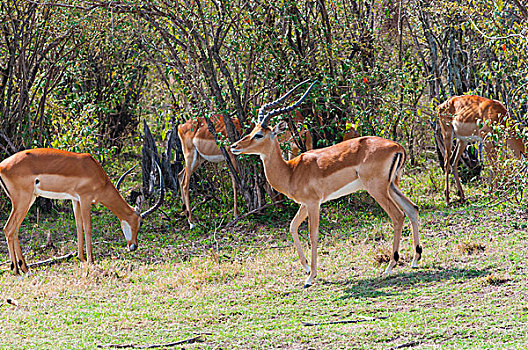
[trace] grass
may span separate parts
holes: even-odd
[[[405,228],[401,251],[403,263],[386,279],[379,277],[385,266],[383,257],[392,245],[391,225],[386,215],[366,194],[360,193],[325,205],[322,215],[318,278],[310,289],[302,289],[305,278],[287,230],[289,220],[294,214],[297,206],[288,204],[282,209],[270,208],[268,217],[249,219],[228,230],[221,230],[222,217],[212,215],[215,203],[208,203],[197,209],[196,218],[202,221],[198,230],[188,231],[186,220],[175,215],[180,205],[176,197],[164,207],[171,217],[170,221],[159,213],[145,222],[140,233],[140,250],[129,254],[117,220],[104,208],[93,209],[93,218],[96,264],[87,266],[75,260],[36,269],[19,281],[11,275],[6,264],[0,267],[0,349],[91,349],[104,344],[162,344],[202,335],[201,341],[177,347],[188,349],[384,349],[399,348],[426,349],[492,349],[519,348],[528,343],[528,252],[527,205],[504,202],[488,205],[487,194],[481,185],[466,186],[469,204],[446,207],[440,190],[441,174],[409,175],[403,181],[403,190],[420,206],[421,234],[424,251],[421,268],[412,270],[409,265],[412,258],[410,231]],[[45,244],[47,230],[51,230],[59,254],[76,250],[75,227],[72,212],[62,211],[38,219],[33,211],[24,222],[20,234],[23,249],[30,263],[52,255],[53,251],[39,247]],[[8,260],[6,243],[0,242],[0,262]],[[300,228],[306,250],[306,223]],[[8,298],[19,305],[7,304]],[[321,323],[312,327],[303,323]],[[345,320],[352,323],[331,323]]]

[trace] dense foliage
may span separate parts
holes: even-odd
[[[361,135],[377,135],[397,140],[408,149],[412,164],[418,164],[427,148],[433,144],[430,126],[435,124],[435,105],[452,95],[473,93],[503,101],[516,117],[526,125],[528,118],[528,42],[527,7],[517,0],[501,1],[345,0],[341,1],[167,1],[37,1],[7,0],[0,5],[0,151],[3,157],[23,148],[49,146],[96,154],[102,160],[126,147],[135,147],[131,137],[136,133],[141,118],[145,118],[164,134],[168,130],[171,117],[180,120],[219,113],[237,116],[247,131],[259,106],[305,78],[320,82],[301,111],[318,147],[338,142],[346,129],[355,128]],[[256,208],[264,198],[255,198],[255,187],[263,185],[262,173],[248,160],[241,160],[239,185],[249,208]],[[228,119],[228,143],[240,137]]]

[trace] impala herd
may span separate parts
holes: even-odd
[[[259,109],[257,122],[249,134],[226,149],[236,170],[235,154],[254,154],[260,156],[268,182],[276,190],[299,204],[299,209],[290,224],[290,230],[301,264],[309,275],[303,286],[311,287],[317,274],[317,255],[320,209],[322,203],[365,189],[387,213],[392,221],[394,232],[392,255],[383,275],[388,275],[398,262],[401,237],[405,214],[411,222],[414,252],[412,267],[417,267],[422,254],[418,229],[418,207],[404,195],[398,187],[406,156],[404,148],[396,142],[375,136],[355,137],[326,148],[314,149],[307,145],[307,151],[285,161],[279,142],[288,142],[289,137],[279,136],[289,130],[286,122],[281,121],[273,127],[269,126],[270,119],[292,111],[299,106],[315,83],[311,84],[296,102],[286,107],[278,108],[304,82],[299,84],[275,101],[265,104]],[[158,165],[160,196],[154,206],[145,212],[140,213],[141,202],[134,209],[125,201],[117,189],[130,170],[122,175],[115,187],[101,166],[91,155],[43,148],[20,151],[0,163],[0,185],[11,200],[12,210],[4,228],[11,262],[12,274],[29,271],[19,243],[18,234],[22,222],[36,197],[72,200],[77,232],[79,261],[85,261],[83,250],[85,241],[88,262],[93,263],[92,244],[91,205],[100,203],[112,211],[118,218],[130,252],[138,249],[137,237],[142,220],[161,205],[164,195],[162,172]],[[477,96],[456,96],[439,105],[438,115],[445,146],[445,199],[449,203],[449,172],[453,172],[460,199],[465,200],[457,169],[458,161],[469,142],[482,141],[489,157],[493,157],[494,146],[489,135],[497,125],[509,127],[515,124],[506,109],[500,102]],[[209,131],[204,117],[179,125],[178,132],[184,154],[185,168],[179,175],[182,198],[190,227],[194,226],[189,196],[190,176],[204,161],[220,162],[226,159]],[[298,228],[307,217],[311,252],[310,263],[305,256],[298,235]],[[506,135],[506,142],[517,157],[526,156],[526,146],[513,130]],[[226,135],[224,116],[216,115],[212,117],[217,133]],[[232,175],[234,195],[234,216],[238,215],[236,182]],[[242,131],[239,121],[233,117],[233,122],[238,132]],[[451,156],[454,137],[458,140],[455,154]]]

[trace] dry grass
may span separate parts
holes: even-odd
[[[456,249],[459,254],[464,255],[473,255],[481,253],[485,251],[487,247],[483,244],[478,242],[464,242],[462,243],[457,244]]]

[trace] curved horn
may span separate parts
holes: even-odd
[[[317,80],[315,80],[309,87],[306,91],[296,102],[291,105],[287,107],[272,110],[266,113],[266,115],[265,115],[260,123],[262,126],[266,126],[269,121],[271,117],[286,113],[296,108],[306,97],[309,93],[311,89],[317,82]]]
[[[127,175],[133,170],[137,167],[137,164],[131,168],[122,175],[118,180],[116,184],[116,188],[119,192],[119,188],[122,182]]]
[[[285,94],[276,100],[263,105],[259,110],[258,115],[258,123],[262,124],[263,119],[264,120],[265,116],[265,112],[270,109],[276,107],[281,103],[288,97],[299,87],[309,81],[310,80],[305,80],[294,87]]]
[[[146,211],[140,214],[140,217],[143,219],[150,214],[160,207],[163,201],[165,192],[163,177],[162,172],[160,166],[157,161],[155,163],[158,170],[160,183],[160,196],[158,200],[154,205],[154,206],[149,209]]]

